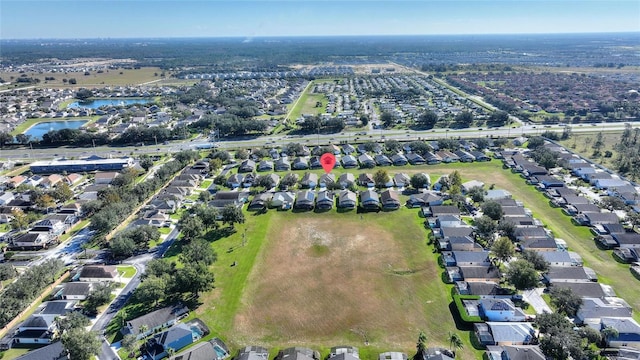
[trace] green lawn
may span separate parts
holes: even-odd
[[[199,187],[202,189],[208,189],[211,185],[213,182],[213,180],[207,179],[209,180],[204,180],[200,185]]]
[[[446,337],[449,331],[458,332],[465,342],[464,357],[482,359],[482,351],[473,350],[470,339],[472,332],[457,329],[449,308],[451,287],[441,281],[441,270],[437,264],[438,255],[433,253],[426,244],[427,232],[424,228],[415,208],[389,213],[369,213],[361,215],[355,212],[339,213],[332,211],[325,213],[300,213],[269,211],[262,215],[247,214],[247,223],[238,227],[233,235],[211,243],[218,253],[218,261],[213,265],[216,276],[216,289],[208,293],[201,299],[204,304],[189,316],[201,318],[212,330],[211,336],[220,336],[233,347],[244,346],[246,341],[237,329],[237,316],[243,309],[248,280],[257,260],[261,261],[268,243],[273,240],[272,234],[282,226],[302,219],[331,219],[339,228],[340,220],[363,221],[363,230],[368,224],[382,226],[404,245],[402,252],[410,269],[396,272],[390,270],[391,281],[369,286],[387,291],[394,289],[393,281],[408,281],[413,284],[405,295],[393,293],[396,300],[407,306],[418,306],[420,311],[427,315],[423,321],[416,321],[411,329],[405,327],[392,330],[383,326],[366,334],[371,344],[365,348],[362,343],[363,339],[360,333],[336,326],[336,337],[351,344],[361,346],[361,359],[375,359],[380,352],[398,350],[413,354],[415,339],[422,328],[429,336],[429,345],[447,346]],[[290,342],[274,334],[265,338],[252,340],[271,347],[285,346]],[[330,344],[321,339],[298,339],[300,343],[328,353]],[[401,344],[392,345],[386,337],[393,337],[404,334]],[[246,245],[241,241],[246,229]],[[399,280],[394,277],[407,277]],[[405,224],[401,228],[396,224]]]
[[[120,274],[125,278],[132,278],[135,274],[137,271],[134,266],[117,266],[117,269]]]

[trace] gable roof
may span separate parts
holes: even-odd
[[[152,329],[167,323],[188,311],[186,307],[180,304],[172,306],[168,306],[141,316],[137,318],[128,321],[127,324],[133,334],[139,334],[140,328],[143,324],[147,325],[148,329]]]
[[[67,359],[67,355],[64,353],[64,349],[61,342],[58,341],[51,344],[38,349],[32,350],[21,356],[15,359],[18,360],[52,360]]]

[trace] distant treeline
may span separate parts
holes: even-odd
[[[612,45],[621,50],[625,45],[634,46],[637,42],[637,33],[619,33],[613,34],[501,35],[466,36],[462,35],[414,36],[357,36],[309,37],[199,38],[163,39],[106,39],[58,40],[1,40],[3,64],[12,65],[36,62],[42,59],[56,58],[64,60],[90,57],[121,58],[132,58],[138,61],[140,66],[159,66],[165,68],[192,66],[228,68],[240,64],[245,68],[272,69],[276,66],[301,63],[310,64],[330,61],[337,65],[363,63],[390,60],[395,56],[401,54],[417,58],[423,57],[453,59],[462,53],[466,59],[464,63],[494,63],[509,54],[534,54],[561,58],[568,61],[578,56],[593,64],[603,63],[603,55]],[[626,57],[630,65],[638,64],[638,59]]]

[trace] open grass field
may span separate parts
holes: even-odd
[[[218,253],[218,263],[214,263],[217,289],[203,296],[204,304],[191,316],[201,318],[216,333],[235,347],[258,344],[272,349],[300,345],[328,351],[328,347],[345,343],[360,347],[362,359],[375,359],[379,352],[397,350],[413,354],[418,332],[426,331],[430,346],[447,346],[448,331],[458,332],[465,339],[464,359],[481,358],[481,353],[472,349],[467,332],[457,329],[449,308],[451,286],[443,283],[436,256],[426,244],[427,233],[416,210],[402,209],[396,212],[358,214],[354,212],[299,213],[271,211],[262,215],[248,215],[248,222],[234,234],[213,243]],[[247,241],[242,247],[243,233]]]
[[[97,73],[97,71],[92,71],[89,76],[81,72],[72,72],[65,74],[60,73],[54,74],[43,74],[36,72],[25,72],[24,74],[16,72],[0,72],[0,78],[9,81],[16,79],[24,75],[30,78],[40,79],[39,83],[34,86],[39,87],[76,88],[93,86],[97,87],[109,85],[137,85],[148,82],[158,80],[163,80],[160,76],[162,69],[155,67],[143,67],[139,69],[128,69],[106,70],[102,73]],[[2,86],[0,90],[17,88],[31,85],[30,84],[12,83],[13,84]],[[75,78],[78,84],[70,85],[62,80]],[[55,80],[45,80],[45,77],[53,77]]]
[[[315,84],[331,81],[333,80],[324,79],[322,80],[312,80],[296,102],[288,105],[290,111],[287,117],[289,120],[293,122],[304,114],[320,114],[325,112],[328,99],[325,94],[320,94],[312,93]],[[316,108],[317,102],[321,102],[322,106]]]

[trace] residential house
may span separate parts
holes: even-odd
[[[61,316],[69,313],[75,310],[76,308],[77,301],[73,300],[54,300],[52,301],[45,301],[34,311],[33,315],[48,315]]]
[[[68,355],[64,349],[61,341],[57,341],[46,346],[31,350],[24,354],[16,358],[16,360],[68,360]]]
[[[574,252],[564,251],[539,251],[538,253],[550,266],[557,267],[582,266],[582,258],[578,254]]]
[[[275,171],[287,171],[291,169],[291,167],[290,163],[286,157],[282,157],[282,158],[277,159],[275,163]]]
[[[488,326],[493,339],[494,344],[485,344],[488,345],[527,345],[532,343],[535,339],[535,330],[530,323],[522,322],[486,322],[487,327]]]
[[[275,359],[276,360],[319,360],[319,354],[311,349],[302,347],[293,347],[291,348],[287,348],[279,352]]]
[[[69,300],[85,300],[92,290],[93,288],[93,283],[72,282],[68,282],[62,284],[62,285],[53,297],[58,299]]]
[[[256,183],[257,175],[254,173],[247,173],[242,181],[242,182],[241,186],[244,188],[249,188],[254,185],[255,181]]]
[[[408,357],[406,353],[398,352],[383,352],[385,353],[380,353],[379,356],[378,360],[408,360]]]
[[[586,298],[582,298],[582,303],[576,315],[576,323],[590,324],[599,323],[601,318],[606,317],[615,317],[617,318],[632,317],[632,308],[623,299],[616,297],[612,297],[592,298],[588,297]]]
[[[406,157],[402,154],[393,154],[390,159],[393,165],[396,166],[402,166],[407,165],[408,161],[407,157]]]
[[[637,321],[630,317],[605,317],[601,319],[601,326],[598,330],[602,330],[608,327],[610,327],[617,330],[618,336],[606,338],[606,343],[608,347],[631,347],[636,349],[640,349],[640,325]]]
[[[371,188],[375,187],[375,182],[372,174],[365,173],[361,173],[358,177],[358,185],[363,186],[367,186],[365,187]]]
[[[269,360],[269,354],[267,349],[263,347],[257,346],[249,346],[240,350],[237,357],[234,359],[239,360]]]
[[[303,188],[314,189],[318,184],[318,175],[314,173],[305,173],[300,182],[301,187]]]
[[[0,194],[0,206],[3,206],[15,199],[15,196],[13,192],[8,192],[4,192],[1,196]]]
[[[378,194],[374,190],[368,189],[370,190],[361,191],[359,197],[360,195],[360,205],[363,209],[368,210],[374,210],[378,211],[380,208],[380,200]]]
[[[97,172],[95,175],[94,179],[94,183],[98,185],[99,184],[107,184],[107,185],[112,183],[114,179],[120,175],[120,173],[116,172]]]
[[[94,282],[113,281],[117,281],[120,277],[116,267],[115,266],[99,265],[84,265],[78,275],[78,280],[82,282]]]
[[[423,157],[418,154],[414,153],[409,153],[405,155],[407,160],[411,165],[422,165],[426,163],[426,161]]]
[[[440,251],[484,251],[483,247],[477,243],[475,241],[472,237],[468,236],[454,236],[452,237],[442,238],[438,239],[438,243]]]
[[[332,173],[326,173],[321,175],[318,181],[318,184],[320,188],[324,188],[331,187],[335,184],[336,180],[335,175]]]
[[[318,210],[329,210],[333,208],[334,202],[334,193],[331,191],[320,191],[317,195],[315,208]]]
[[[424,154],[424,159],[427,165],[432,165],[440,164],[443,160],[439,155],[431,152],[428,152]]]
[[[190,328],[188,324],[180,323],[172,327],[165,331],[158,333],[146,342],[145,347],[146,352],[149,357],[154,360],[160,360],[168,355],[168,349],[170,348],[176,351],[181,349],[192,343],[200,337]]]
[[[539,346],[537,345],[498,346],[493,346],[489,345],[485,353],[487,360],[546,360],[547,358],[542,352]]]
[[[575,294],[579,296],[584,298],[589,297],[596,297],[600,298],[605,297],[615,297],[616,295],[612,287],[608,285],[603,284],[594,282],[557,282],[550,285],[551,287],[555,287],[568,288]]]
[[[264,210],[268,207],[271,202],[273,197],[273,193],[267,192],[263,193],[260,193],[255,196],[249,204],[247,209],[250,211],[257,211]]]
[[[597,282],[597,276],[595,272],[591,269],[586,267],[579,267],[550,267],[547,273],[543,275],[544,280],[549,284],[552,284],[562,282]]]
[[[256,162],[250,159],[245,159],[247,160],[242,161],[238,169],[239,174],[240,173],[250,173],[254,172],[256,168]]]
[[[304,190],[297,193],[295,202],[293,208],[301,210],[313,210],[315,201],[315,193],[310,190]]]
[[[55,319],[57,318],[57,315],[36,315],[34,314],[29,316],[26,320],[19,325],[17,330],[13,335],[14,342],[18,344],[46,344],[51,343],[54,334],[57,328]]]
[[[472,162],[476,160],[475,156],[471,154],[471,153],[464,150],[457,150],[453,152],[455,153],[454,154],[458,156],[460,162]]]
[[[292,167],[293,169],[298,170],[304,170],[309,169],[309,163],[307,159],[303,157],[296,157],[293,162]]]
[[[477,281],[484,282],[488,281],[499,282],[501,277],[499,271],[496,267],[492,266],[458,266],[460,274],[463,280],[469,282],[473,282]]]
[[[415,194],[413,193],[407,201],[407,205],[412,208],[420,208],[424,207],[441,205],[443,202],[443,198],[439,195],[434,192],[427,192]]]
[[[470,151],[471,155],[473,155],[475,159],[476,162],[490,161],[492,159],[483,152],[479,151]]]
[[[338,179],[338,183],[340,187],[340,188],[345,189],[350,188],[354,185],[356,180],[354,175],[350,173],[342,173]]]
[[[392,161],[385,155],[381,154],[377,154],[374,156],[374,160],[377,166],[388,166],[392,165]]]
[[[127,321],[126,326],[121,330],[125,334],[135,334],[138,340],[151,334],[155,333],[163,328],[174,325],[177,321],[186,316],[188,312],[188,308],[181,304],[174,305],[162,308],[149,313]]]
[[[447,264],[447,266],[488,266],[492,263],[489,256],[489,251],[454,251],[450,254],[454,262],[451,264]]]
[[[215,193],[213,200],[209,201],[208,206],[221,210],[228,205],[232,205],[239,208],[248,201],[249,192],[243,191],[219,191]]]
[[[14,238],[11,242],[11,247],[25,250],[28,249],[42,249],[46,247],[52,240],[48,234],[40,232],[28,232],[19,235]]]
[[[375,167],[376,164],[373,158],[369,155],[365,153],[361,154],[358,158],[358,162],[359,162],[361,168],[371,168]]]
[[[399,209],[400,205],[401,205],[398,193],[392,190],[384,190],[380,195],[380,199],[382,206],[383,210],[395,210]]]
[[[345,209],[352,209],[356,208],[357,204],[357,194],[349,190],[344,190],[339,193],[338,198],[338,202],[337,206],[340,208]]]
[[[394,175],[392,179],[395,186],[399,188],[410,186],[411,184],[409,175],[405,173],[398,173]]]
[[[516,307],[510,299],[488,299],[480,299],[478,307],[481,317],[487,321],[504,322],[514,322],[525,321],[526,315],[521,309]]]
[[[273,171],[273,161],[266,160],[262,160],[258,165],[258,171]]]
[[[354,168],[358,167],[358,162],[356,158],[354,156],[350,155],[347,155],[341,158],[342,167],[346,169],[350,168]]]
[[[238,174],[231,174],[227,180],[227,186],[233,189],[241,187],[244,180],[244,175],[238,173]]]
[[[477,187],[483,188],[484,187],[484,183],[476,180],[472,180],[461,184],[461,189],[464,194],[469,193],[470,190]]]
[[[273,196],[269,205],[273,208],[284,209],[291,209],[295,201],[295,194],[292,192],[276,192]]]

